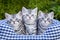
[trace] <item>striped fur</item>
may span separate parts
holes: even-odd
[[[35,35],[36,33],[36,29],[37,29],[36,25],[37,13],[37,8],[33,9],[27,9],[24,7],[22,8],[22,12],[24,23],[24,24],[26,28],[26,34],[29,35]]]
[[[22,16],[20,11],[16,14],[11,15],[7,13],[5,13],[5,18],[6,16],[7,21],[10,25],[14,25],[13,26],[14,31],[18,34],[25,34],[25,31],[24,26],[22,20]]]
[[[54,17],[54,13],[52,12],[48,14],[49,13],[46,14],[41,11],[39,11],[38,16],[38,35],[40,35],[44,33],[48,27],[52,22],[52,20]]]

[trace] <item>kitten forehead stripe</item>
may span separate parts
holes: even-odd
[[[31,9],[28,9],[29,14],[31,14]]]

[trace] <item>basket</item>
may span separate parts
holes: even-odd
[[[5,18],[4,20],[0,20],[0,40],[55,40],[60,39],[60,21],[53,19],[53,22],[42,35],[19,35],[15,33],[13,29],[10,25],[5,22],[7,22]]]

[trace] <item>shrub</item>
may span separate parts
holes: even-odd
[[[0,0],[0,19],[4,19],[5,17],[4,16],[5,12],[7,12],[11,14],[14,14],[21,10],[24,5],[26,8],[33,8],[38,7],[39,10],[41,10],[46,13],[49,12],[54,11],[55,15],[55,17],[53,18],[60,20],[60,0]]]

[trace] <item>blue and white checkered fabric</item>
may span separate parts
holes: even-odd
[[[60,39],[60,21],[54,19],[53,22],[48,28],[42,35],[17,35],[14,31],[12,27],[6,23],[6,20],[0,20],[0,40],[55,40]]]

